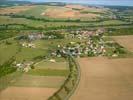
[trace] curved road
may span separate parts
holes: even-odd
[[[81,68],[81,79],[78,87],[74,94],[72,96],[70,100],[133,100],[133,58],[115,59],[109,59],[101,57],[96,57],[98,58],[83,58],[79,59],[79,63]]]

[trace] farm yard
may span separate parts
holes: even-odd
[[[119,9],[101,6],[92,6],[86,5],[49,3],[47,4],[30,4],[18,5],[6,7],[0,7],[0,100],[62,100],[66,99],[77,100],[81,100],[81,98],[84,100],[98,100],[96,99],[105,100],[113,100],[117,99],[124,100],[126,99],[131,100],[133,99],[132,92],[132,75],[133,47],[131,43],[133,42],[133,29],[132,16],[130,10],[132,10],[130,7],[121,11]],[[128,12],[129,9],[130,15]]]

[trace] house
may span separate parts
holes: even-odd
[[[56,62],[55,59],[51,59],[48,61],[55,63]]]
[[[16,64],[15,68],[16,66],[17,68],[17,70],[21,70],[25,72],[27,72],[31,69],[31,65],[33,65],[33,62],[31,61],[27,61],[29,62],[25,62]]]
[[[22,42],[24,43],[20,43],[23,47],[30,48],[36,48],[36,45],[30,42],[31,43]]]
[[[45,37],[43,33],[30,33],[28,36],[28,37],[30,41],[34,40],[41,39]]]

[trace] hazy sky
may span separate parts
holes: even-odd
[[[71,3],[87,3],[87,4],[99,4],[99,5],[129,5],[129,6],[133,6],[133,0],[25,0],[25,1],[34,1],[34,2],[71,2]],[[24,1],[24,0],[23,0]]]
[[[82,3],[95,4],[109,5],[128,5],[133,6],[133,0],[29,0],[31,1],[35,1],[38,2],[36,1],[50,2],[67,2],[78,3]]]

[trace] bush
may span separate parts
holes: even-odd
[[[3,75],[4,76],[13,72],[16,71],[16,68],[12,66],[13,61],[14,63],[14,58],[11,58],[10,60],[6,62],[2,65],[0,65],[0,79]]]

